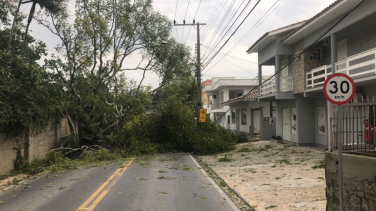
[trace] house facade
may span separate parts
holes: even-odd
[[[258,53],[259,67],[259,76],[262,76],[262,66],[271,65],[275,66],[276,75],[270,80],[261,85],[259,101],[275,100],[277,113],[276,118],[276,134],[282,136],[284,140],[301,145],[312,145],[327,146],[325,174],[326,184],[327,210],[340,210],[339,187],[339,163],[338,152],[333,152],[338,146],[336,139],[340,140],[344,153],[342,154],[343,198],[342,202],[344,210],[376,210],[375,192],[376,188],[375,176],[376,152],[375,145],[367,145],[363,133],[364,126],[363,121],[368,120],[369,124],[375,126],[376,120],[376,0],[338,0],[307,21],[278,29],[267,33],[248,49],[248,53]],[[337,119],[338,108],[327,101],[323,93],[323,85],[328,76],[335,73],[344,73],[353,79],[356,86],[356,94],[351,102],[342,106],[341,116],[342,133],[337,133]],[[291,78],[291,86],[284,87],[282,79],[287,76]],[[288,29],[295,25],[293,30]]]
[[[213,77],[211,85],[206,85],[203,89],[203,91],[205,98],[210,100],[203,107],[208,109],[207,112],[211,119],[211,120],[216,122],[224,128],[250,133],[251,135],[260,133],[263,122],[263,117],[272,117],[272,106],[271,102],[257,102],[258,93],[257,91],[258,79],[237,79],[233,77]]]
[[[345,0],[339,0],[334,3],[312,18],[306,21],[290,25],[267,33],[263,36],[247,50],[247,53],[258,53],[260,84],[264,81],[261,80],[263,66],[275,66],[275,76],[260,86],[260,101],[276,100],[276,133],[285,140],[300,145],[315,145],[326,146],[331,135],[329,131],[332,124],[330,119],[334,110],[323,95],[323,83],[329,75],[338,72],[345,73],[355,80],[357,92],[353,102],[361,102],[376,96],[375,54],[376,40],[376,24],[375,1]],[[346,15],[355,6],[362,2],[354,11]]]

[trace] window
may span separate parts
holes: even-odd
[[[241,125],[247,125],[247,120],[246,109],[241,109]]]

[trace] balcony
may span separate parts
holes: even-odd
[[[270,80],[265,83],[261,85],[261,89],[260,94],[263,95],[271,94],[276,92],[276,88],[275,77],[272,77]],[[285,92],[292,91],[293,89],[293,80],[292,76],[287,76],[283,77],[280,77],[280,92]]]
[[[354,79],[368,76],[376,74],[376,48],[374,48],[352,56],[335,64],[336,69],[336,73],[343,73],[348,75]],[[308,89],[320,86],[324,83],[328,76],[332,74],[331,65],[326,65],[313,69],[306,73],[306,88]]]

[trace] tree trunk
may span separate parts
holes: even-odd
[[[10,33],[8,42],[8,46],[7,50],[8,52],[10,51],[12,39],[15,26],[15,24],[17,20],[20,7],[22,3],[22,0],[19,0],[19,1],[16,12],[15,13],[14,19],[13,20],[12,27]]]
[[[27,45],[27,38],[28,30],[32,20],[35,10],[36,6],[36,2],[33,2],[33,4],[30,10],[29,17],[28,15],[28,20],[24,35],[24,46]]]

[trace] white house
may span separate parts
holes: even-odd
[[[213,121],[215,121],[225,128],[253,134],[256,133],[260,133],[262,125],[262,117],[272,117],[272,107],[270,102],[257,102],[258,93],[257,91],[258,79],[236,79],[233,77],[215,77],[211,80],[213,84],[204,86],[203,92],[209,100],[207,105],[202,105],[208,109],[208,113]]]

